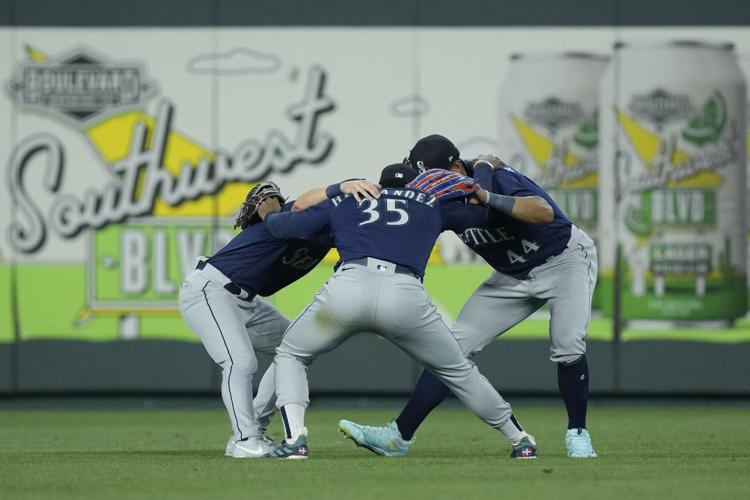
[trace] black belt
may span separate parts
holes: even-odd
[[[242,289],[239,285],[231,281],[223,286],[226,290],[234,295],[238,296],[240,299],[250,301],[255,295]],[[205,261],[199,261],[196,267],[197,270],[203,270],[209,262]],[[244,298],[242,297],[243,293],[247,294],[248,296]]]
[[[423,277],[408,267],[396,264],[392,264],[395,265],[394,273],[398,274],[402,274],[411,276],[418,279],[422,282]],[[368,257],[367,257],[341,262],[335,269],[347,264],[352,264],[361,265],[366,267],[368,264]]]

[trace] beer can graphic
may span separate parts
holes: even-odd
[[[746,134],[746,84],[735,57],[733,45],[695,41],[676,41],[659,43],[618,43],[602,80],[600,125],[602,135],[600,189],[601,210],[600,228],[602,275],[600,284],[606,297],[613,297],[615,261],[620,258],[621,313],[624,320],[716,321],[725,325],[746,312],[746,270],[747,245],[746,202],[747,157]],[[603,299],[604,311],[611,312],[612,300]]]
[[[750,81],[750,54],[740,54],[738,57],[738,62],[746,82]],[[750,128],[746,134],[747,146],[747,157],[749,174],[748,175],[748,202],[746,212],[746,214],[750,214]],[[748,96],[748,100],[746,106],[746,123],[750,123],[750,96]],[[749,242],[750,240],[750,216],[748,216],[747,225],[748,232],[747,234]],[[750,265],[750,244],[748,247],[748,265]],[[748,284],[750,287],[750,271],[748,274]]]
[[[573,53],[513,54],[507,75],[500,90],[499,129],[500,156],[507,163],[534,180],[547,191],[566,215],[598,243],[598,226],[599,204],[598,192],[599,148],[598,114],[600,81],[607,65],[608,56],[574,51]],[[598,310],[600,295],[596,288],[592,307]]]

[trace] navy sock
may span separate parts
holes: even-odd
[[[441,403],[449,393],[449,389],[435,376],[431,372],[424,370],[418,381],[416,386],[408,402],[396,420],[396,423],[403,439],[407,440],[411,440],[418,427],[425,420],[429,413]]]
[[[589,382],[589,374],[586,356],[582,355],[579,359],[570,364],[558,363],[558,386],[568,414],[568,429],[582,428],[586,428],[586,421],[587,405]]]

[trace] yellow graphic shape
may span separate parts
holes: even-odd
[[[111,165],[126,158],[130,150],[134,130],[137,123],[143,123],[147,128],[147,147],[150,147],[151,138],[155,125],[155,119],[150,115],[141,111],[129,111],[110,117],[99,123],[92,126],[85,131],[87,137],[105,162]],[[161,199],[156,200],[153,216],[170,217],[228,215],[232,214],[244,200],[247,192],[253,184],[240,182],[227,183],[215,196],[205,196],[196,200],[184,202],[174,208]],[[164,167],[176,178],[185,163],[194,167],[204,159],[214,160],[214,153],[207,148],[178,132],[170,131],[165,148],[164,157]]]
[[[513,122],[526,147],[539,167],[544,171],[554,150],[554,142],[541,133],[537,131],[530,125],[520,118],[513,116]],[[572,180],[562,181],[559,185],[563,188],[598,188],[598,172],[592,172],[582,177]],[[581,158],[571,152],[567,152],[564,159],[565,166],[569,168],[580,163]]]
[[[626,135],[635,149],[636,153],[647,170],[651,171],[651,165],[659,153],[663,142],[659,136],[649,131],[625,113],[617,111],[618,120]],[[704,187],[716,187],[721,185],[722,179],[717,173],[709,171],[703,171],[684,179],[669,181],[668,187],[679,188]],[[671,163],[677,166],[682,165],[690,159],[688,154],[676,148],[672,155]]]
[[[431,252],[428,262],[430,264],[442,265],[444,262],[440,254],[440,250],[439,243],[436,243]],[[337,249],[333,248],[329,252],[324,258],[321,262],[328,264],[334,264],[339,261],[340,257]]]
[[[560,187],[573,189],[578,188],[598,188],[598,172],[592,172],[577,179],[560,182]]]
[[[552,140],[537,131],[530,125],[520,118],[513,116],[513,122],[521,137],[534,160],[540,168],[545,169],[554,149],[554,144]],[[565,166],[569,167],[580,163],[581,159],[575,154],[569,152],[565,154],[564,162]]]
[[[48,56],[42,52],[35,48],[29,45],[25,45],[25,50],[28,58],[35,62],[44,62],[48,60]]]

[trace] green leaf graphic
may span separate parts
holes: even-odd
[[[574,136],[574,142],[583,147],[590,149],[594,149],[598,144],[598,129],[597,112],[595,109],[594,112],[583,120],[581,122]]]
[[[725,99],[717,90],[706,102],[700,111],[696,112],[690,119],[682,134],[683,138],[688,141],[697,145],[702,146],[708,143],[716,142],[720,136],[726,123],[727,108]]]

